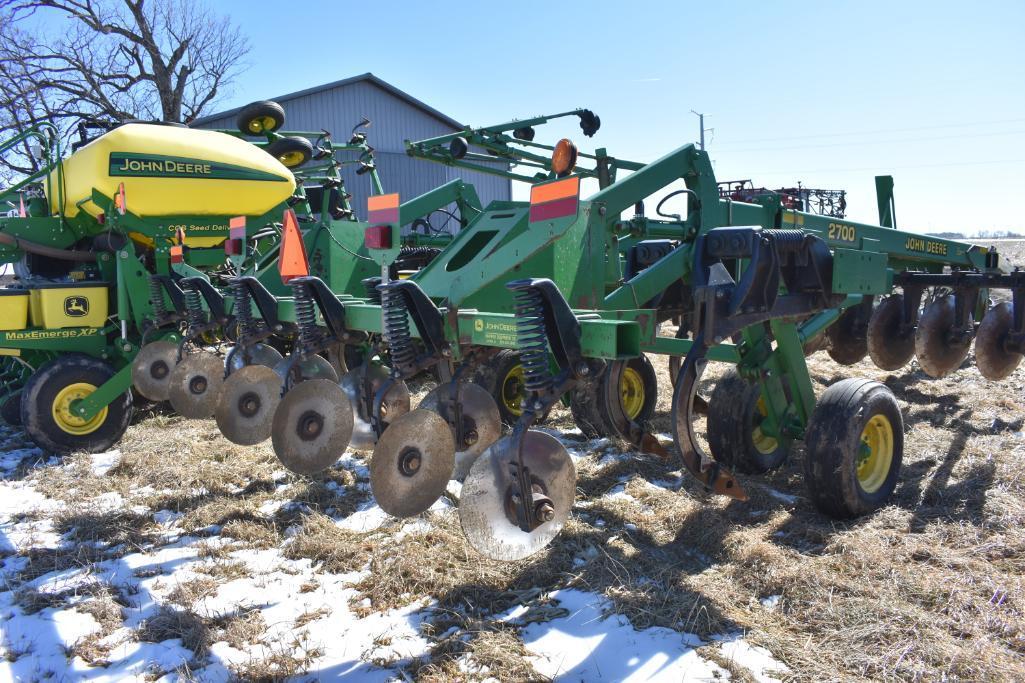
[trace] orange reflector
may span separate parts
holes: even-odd
[[[23,195],[19,193],[19,202],[20,206],[19,211],[19,216],[23,218],[27,216]]]
[[[577,156],[578,155],[576,146],[568,138],[562,138],[556,145],[553,151],[552,158],[552,169],[555,173],[557,177],[562,177],[571,173],[576,164]]]
[[[292,278],[309,276],[309,269],[307,256],[296,216],[293,210],[289,209],[285,212],[283,220],[284,227],[278,262],[278,270],[283,282],[287,284]]]
[[[175,245],[170,248],[171,263],[174,264],[182,263],[184,259],[183,258],[183,247],[180,245]]]
[[[391,194],[370,196],[367,203],[368,209],[368,223],[399,223],[399,194],[393,193]]]
[[[561,180],[533,186],[531,187],[530,204],[534,205],[571,197],[577,197],[579,193],[580,180],[579,175]]]
[[[246,222],[246,216],[238,216],[229,219],[230,239],[235,240],[245,240]]]
[[[578,209],[580,184],[578,175],[564,179],[531,187],[531,200],[529,216],[529,222],[540,222],[577,214]]]

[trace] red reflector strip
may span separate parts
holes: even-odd
[[[390,193],[392,194],[378,195],[368,197],[367,205],[368,209],[368,222],[373,223],[399,223],[399,193]]]
[[[537,222],[551,220],[562,217],[576,214],[578,207],[578,198],[575,196],[565,198],[540,204],[532,204],[530,207],[529,222]]]
[[[369,249],[391,249],[391,226],[387,225],[378,225],[367,228],[365,232],[365,246]]]
[[[242,255],[242,247],[243,241],[240,239],[232,239],[225,240],[224,245],[226,255]]]
[[[183,263],[183,247],[180,245],[175,245],[170,248],[171,263],[174,264]]]

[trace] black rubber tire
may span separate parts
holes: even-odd
[[[257,101],[245,106],[238,115],[236,123],[239,131],[245,136],[258,136],[270,132],[274,132],[280,129],[285,123],[285,113],[283,109],[278,103],[271,101]],[[273,122],[269,128],[265,123],[266,118]]]
[[[17,427],[22,425],[21,414],[21,391],[6,397],[0,405],[0,416],[6,424]]]
[[[314,151],[312,143],[304,137],[285,137],[276,140],[265,146],[264,150],[288,168],[293,169],[301,166],[311,160]]]
[[[707,424],[707,435],[710,452],[717,462],[736,472],[747,474],[762,474],[781,467],[790,453],[791,442],[777,439],[777,446],[773,451],[764,453],[756,447],[753,436],[756,425],[757,406],[760,396],[760,387],[741,378],[732,368],[715,384],[708,407]]]
[[[105,362],[83,354],[71,354],[54,359],[39,367],[26,383],[21,404],[21,419],[27,433],[37,445],[46,450],[62,455],[82,451],[94,453],[108,450],[121,439],[131,420],[133,410],[131,390],[119,396],[107,406],[107,414],[102,424],[93,432],[83,435],[73,435],[62,429],[53,418],[52,407],[59,392],[71,384],[83,382],[99,387],[115,375],[114,369]]]
[[[901,412],[893,393],[883,384],[868,379],[849,378],[831,385],[820,398],[813,412],[806,431],[806,456],[804,465],[806,485],[812,501],[821,512],[836,518],[851,518],[869,513],[885,505],[898,483],[902,461],[904,432]],[[886,478],[874,492],[867,492],[858,481],[857,466],[862,443],[861,437],[869,421],[877,415],[883,415],[890,424],[893,442],[893,452]]]
[[[472,381],[480,386],[490,393],[495,400],[503,423],[510,426],[514,425],[519,418],[519,413],[513,412],[507,404],[506,399],[511,400],[514,393],[518,393],[522,399],[522,385],[518,392],[514,391],[516,383],[509,375],[522,365],[517,351],[506,349],[499,352],[485,362],[481,363],[475,371]]]
[[[575,422],[586,438],[596,438],[620,436],[614,425],[614,422],[602,397],[607,396],[611,390],[608,384],[610,371],[607,367],[601,378],[598,391],[589,390],[575,391],[571,394],[570,407]],[[642,425],[649,421],[654,412],[658,397],[657,375],[650,361],[645,355],[627,360],[627,369],[631,369],[638,373],[643,385],[644,401],[638,413],[632,421]]]
[[[915,355],[915,336],[913,331],[902,337],[899,332],[903,312],[904,300],[902,294],[897,293],[882,299],[874,309],[867,330],[867,344],[869,355],[873,363],[880,369],[890,371],[898,370],[908,364]]]
[[[826,334],[829,340],[828,354],[837,363],[843,365],[852,365],[858,363],[868,355],[867,326],[859,306],[853,306],[843,311],[836,322],[828,328]]]

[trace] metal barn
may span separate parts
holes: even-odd
[[[416,140],[449,133],[464,127],[459,122],[370,73],[357,76],[277,97],[254,96],[253,100],[270,99],[279,103],[286,112],[286,129],[308,131],[329,130],[337,142],[348,141],[351,129],[365,116],[373,122],[368,132],[369,143],[374,147],[379,172],[386,192],[398,192],[403,199],[414,197],[458,177],[474,185],[484,205],[494,200],[510,200],[511,186],[509,179],[449,167],[411,158],[406,155],[404,145],[405,139]],[[352,168],[345,168],[344,178],[347,190],[353,195],[353,205],[360,217],[365,219],[366,199],[371,189],[368,176],[357,176]],[[201,118],[191,125],[198,127],[234,129],[240,107]]]

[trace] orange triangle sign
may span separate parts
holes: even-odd
[[[308,261],[297,219],[293,210],[287,209],[283,218],[283,238],[280,246],[278,264],[279,273],[284,283],[288,283],[292,278],[307,276],[309,272]]]

